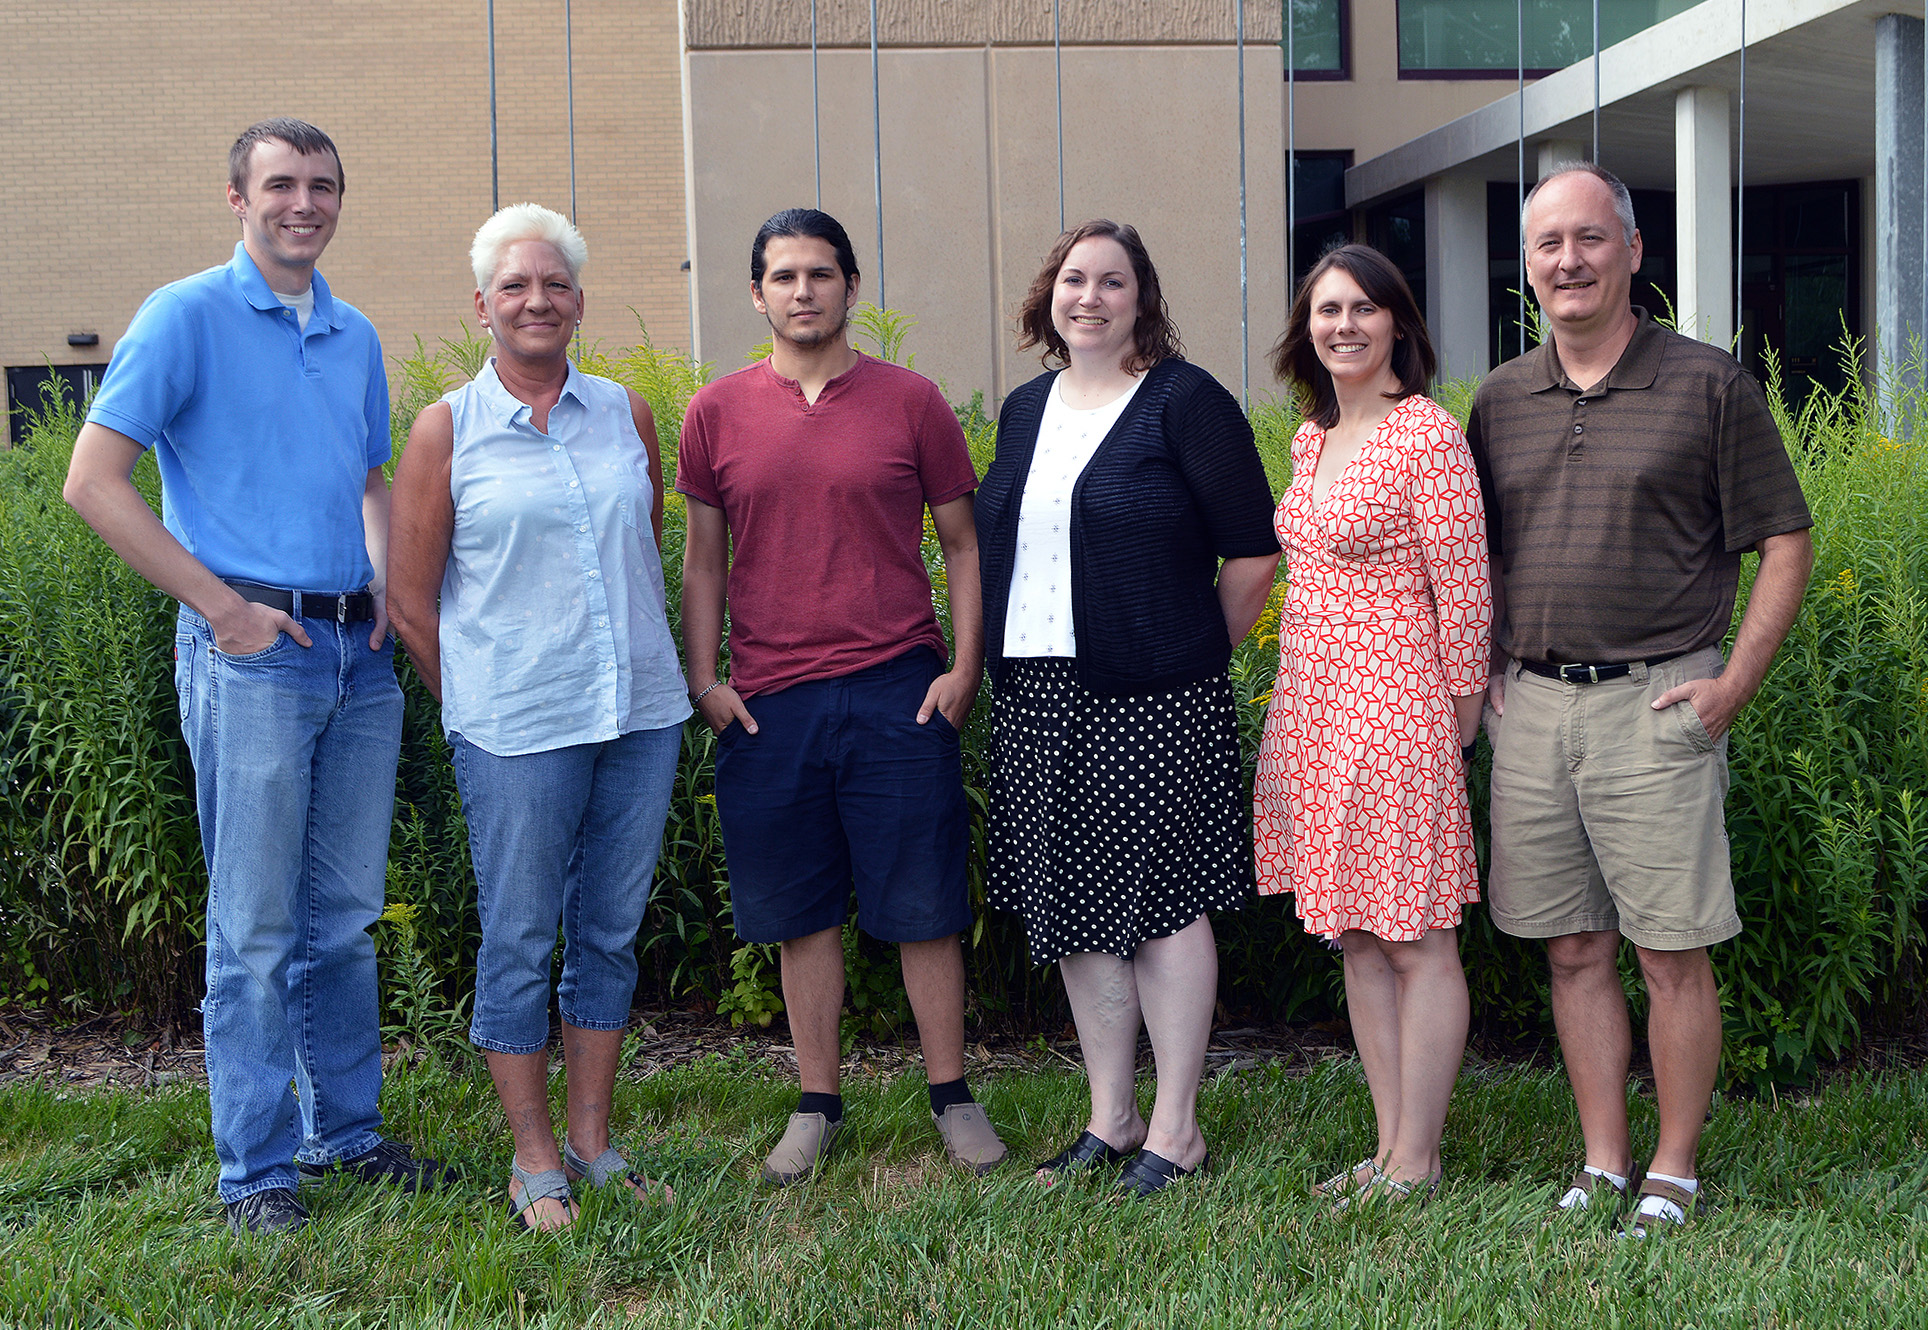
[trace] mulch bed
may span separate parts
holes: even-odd
[[[0,1085],[22,1080],[40,1080],[78,1088],[152,1088],[169,1084],[206,1082],[199,1029],[167,1025],[157,1028],[137,1014],[116,1013],[63,1023],[43,1008],[0,1008]],[[700,1011],[637,1011],[634,1026],[642,1035],[641,1047],[625,1071],[635,1077],[719,1055],[768,1065],[776,1074],[795,1076],[798,1064],[781,1020],[766,1029],[731,1026],[727,1020]],[[1245,1026],[1215,1030],[1207,1055],[1206,1079],[1229,1071],[1274,1064],[1302,1072],[1326,1060],[1354,1053],[1349,1031],[1343,1020],[1296,1025]],[[1067,1025],[1056,1036],[989,1034],[966,1049],[970,1073],[1050,1067],[1082,1071],[1074,1031]],[[1902,1035],[1871,1039],[1826,1074],[1928,1066],[1928,1031],[1918,1029]],[[846,1073],[890,1078],[908,1070],[918,1059],[916,1043],[860,1039],[844,1062]],[[1552,1042],[1513,1043],[1476,1037],[1468,1051],[1468,1067],[1516,1064],[1553,1066]],[[422,1056],[404,1040],[387,1049],[387,1062]],[[1643,1047],[1637,1045],[1633,1075],[1642,1082],[1650,1078]],[[1148,1045],[1141,1040],[1141,1057],[1148,1057]]]
[[[201,1032],[170,1025],[157,1029],[135,1014],[109,1014],[63,1023],[45,1009],[0,1009],[0,1086],[17,1080],[42,1080],[80,1088],[147,1088],[183,1082],[205,1083]],[[795,1075],[798,1063],[781,1020],[767,1029],[732,1027],[728,1020],[698,1011],[637,1011],[634,1024],[643,1041],[625,1072],[638,1076],[685,1065],[717,1055],[766,1064],[782,1074]],[[1353,1046],[1342,1022],[1322,1025],[1230,1028],[1215,1032],[1208,1054],[1207,1076],[1270,1062],[1306,1068],[1329,1057],[1350,1055]],[[1067,1026],[1059,1038],[989,1034],[966,1049],[972,1073],[1053,1065],[1081,1070],[1074,1033]],[[859,1040],[843,1064],[848,1073],[891,1077],[911,1067],[919,1057],[915,1042]],[[404,1040],[388,1047],[385,1061],[421,1056]]]

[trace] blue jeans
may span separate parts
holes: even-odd
[[[176,680],[183,730],[194,761],[198,812],[209,875],[204,1033],[212,1122],[224,1202],[297,1183],[295,1160],[321,1165],[362,1153],[379,1141],[381,1068],[375,952],[369,929],[381,912],[403,706],[393,667],[393,645],[369,649],[370,625],[302,618],[313,645],[305,649],[284,634],[262,652],[236,657],[218,651],[206,620],[184,607],[176,623]]]
[[[560,924],[565,954],[558,996],[563,1021],[580,1029],[608,1031],[626,1028],[637,975],[634,943],[649,897],[678,764],[683,726],[626,733],[617,739],[513,756],[495,756],[457,735],[451,736],[455,772],[468,825],[482,930],[470,1040],[482,1049],[509,1054],[534,1054],[548,1045],[552,961]]]

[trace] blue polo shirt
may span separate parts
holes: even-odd
[[[163,485],[163,524],[216,576],[326,593],[361,588],[372,579],[361,514],[367,473],[391,456],[388,388],[379,341],[367,317],[332,295],[318,272],[313,277],[314,309],[307,331],[276,296],[240,242],[230,262],[160,288],[147,298],[117,346],[87,418],[155,450]]]

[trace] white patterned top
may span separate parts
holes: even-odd
[[[1017,539],[1004,633],[1004,654],[1008,657],[1074,657],[1077,653],[1072,611],[1071,560],[1071,510],[1076,483],[1144,381],[1142,373],[1117,399],[1093,410],[1075,410],[1062,400],[1063,374],[1052,383],[1041,419],[1036,447],[1024,486],[1017,527]]]

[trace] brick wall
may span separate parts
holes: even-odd
[[[109,0],[0,0],[0,334],[0,364],[104,361],[140,302],[154,286],[228,259],[240,231],[224,200],[227,146],[246,124],[272,114],[294,114],[322,126],[342,148],[346,186],[341,226],[320,267],[335,291],[370,315],[391,355],[454,333],[459,317],[474,322],[466,247],[491,207],[486,9],[474,0],[317,0],[304,8],[268,10],[236,0],[172,0],[166,5]],[[585,335],[616,347],[636,340],[635,307],[660,345],[689,344],[677,0],[572,0],[578,221],[590,244]],[[570,211],[563,0],[496,0],[501,202],[533,201]],[[98,333],[98,348],[69,349],[65,339],[76,330]]]

